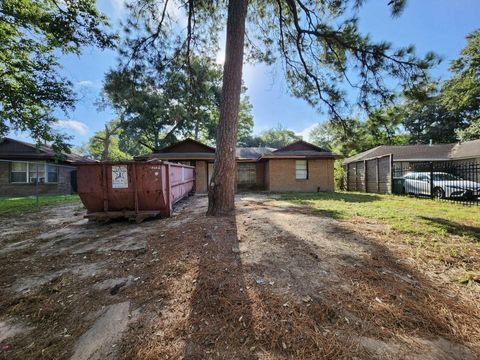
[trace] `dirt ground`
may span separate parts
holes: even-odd
[[[447,281],[435,265],[420,263],[409,256],[398,236],[381,223],[358,218],[353,221],[339,220],[313,213],[309,208],[295,205],[259,194],[238,195],[236,216],[225,218],[205,217],[207,197],[195,196],[182,202],[172,218],[147,221],[139,225],[126,222],[99,224],[83,220],[84,210],[79,203],[56,206],[22,218],[0,218],[0,358],[13,359],[372,359],[480,359],[480,290]]]

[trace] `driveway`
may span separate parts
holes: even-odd
[[[420,268],[413,258],[406,257],[390,242],[388,229],[380,223],[338,221],[303,207],[258,194],[246,194],[237,196],[237,210],[235,216],[224,218],[205,217],[207,197],[195,196],[181,203],[172,218],[148,221],[139,225],[123,222],[104,224],[90,223],[83,219],[84,211],[80,204],[58,206],[21,219],[1,218],[0,225],[2,231],[0,249],[0,356],[9,359],[41,358],[108,359],[122,358],[153,359],[288,359],[350,359],[401,358],[424,359],[477,359],[480,355],[480,311],[475,296],[447,283],[440,283]]]

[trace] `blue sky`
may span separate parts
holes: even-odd
[[[392,42],[396,46],[416,45],[417,54],[422,55],[429,51],[434,51],[445,59],[432,73],[436,78],[445,78],[449,76],[448,65],[450,60],[457,57],[461,48],[465,46],[465,36],[480,26],[480,0],[410,0],[403,14],[398,18],[392,18],[386,5],[389,0],[368,0],[360,13],[360,27],[363,33],[369,33],[374,40],[384,40]],[[313,126],[326,119],[324,114],[319,113],[303,101],[289,96],[280,66],[252,65],[246,64],[244,68],[244,80],[248,89],[247,94],[252,102],[255,125],[253,132],[257,133],[280,124],[305,136]],[[104,51],[88,48],[83,51],[81,56],[66,56],[61,59],[64,73],[74,84],[79,97],[76,109],[67,115],[61,114],[60,130],[73,136],[73,144],[78,145],[85,142],[109,120],[115,117],[111,111],[98,111],[95,103],[98,98],[104,74],[108,69],[115,67],[117,54],[110,50]],[[123,0],[98,0],[98,7],[110,17],[113,24],[118,26],[120,18],[125,15]],[[10,134],[18,138],[29,139],[25,134]]]

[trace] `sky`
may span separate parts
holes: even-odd
[[[433,70],[432,74],[435,78],[444,79],[449,77],[448,67],[450,60],[456,58],[466,43],[465,38],[467,34],[480,27],[480,0],[410,0],[401,16],[393,19],[387,6],[388,0],[368,0],[359,15],[361,32],[370,35],[373,40],[391,42],[395,47],[415,45],[418,55],[423,55],[432,50],[443,58],[442,63]],[[86,48],[80,56],[72,55],[63,56],[60,60],[64,75],[72,81],[79,99],[74,110],[67,114],[59,114],[60,120],[57,126],[58,130],[73,136],[72,144],[78,146],[87,141],[97,131],[102,129],[106,122],[116,117],[110,109],[99,110],[96,104],[101,89],[104,73],[117,65],[117,56],[115,51]],[[302,100],[291,97],[288,93],[280,65],[268,66],[262,64],[244,65],[243,79],[248,89],[247,93],[253,106],[254,130],[256,134],[269,128],[280,125],[292,130],[308,139],[308,132],[317,124],[327,119],[327,115],[318,112]],[[111,19],[111,23],[118,28],[120,19],[127,14],[122,0],[97,0],[98,8]],[[29,141],[28,134],[12,133],[10,136]]]

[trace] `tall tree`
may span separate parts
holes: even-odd
[[[104,84],[103,98],[102,106],[107,104],[113,107],[121,120],[120,125],[123,129],[120,139],[123,146],[134,140],[151,151],[155,151],[162,147],[171,143],[179,138],[190,137],[214,145],[218,128],[221,91],[222,72],[220,67],[208,58],[192,57],[188,69],[179,64],[177,59],[160,68],[145,67],[141,70],[120,68],[107,73]],[[247,96],[243,95],[241,100],[239,117],[238,138],[243,139],[251,133],[253,126],[252,107]]]
[[[241,87],[244,49],[245,23],[247,12],[247,0],[230,0],[228,6],[226,45],[226,52],[224,68],[222,92],[222,99],[220,107],[220,118],[217,136],[216,154],[213,173],[208,196],[209,200],[207,215],[229,215],[234,208],[236,161],[236,139]]]
[[[433,54],[429,54],[423,59],[415,58],[413,46],[393,51],[391,44],[383,42],[377,43],[359,33],[357,16],[359,7],[364,3],[358,0],[250,0],[247,18],[247,0],[229,0],[227,10],[227,26],[224,77],[215,167],[209,199],[208,214],[217,215],[230,213],[234,207],[233,195],[235,174],[234,149],[241,84],[245,28],[248,32],[247,53],[249,59],[272,62],[278,58],[282,59],[289,88],[293,95],[304,99],[310,104],[320,109],[326,109],[334,120],[345,123],[346,104],[345,86],[349,86],[358,91],[358,104],[367,111],[377,105],[384,105],[392,101],[392,88],[398,84],[391,79],[397,79],[406,87],[412,87],[425,76],[425,70],[437,60]],[[220,21],[225,14],[224,3],[211,1],[139,0],[130,8],[134,13],[133,27],[140,22],[144,33],[130,40],[128,58],[136,63],[149,61],[162,63],[181,48],[187,64],[191,53],[197,51],[205,53],[205,48],[216,44]],[[185,30],[173,20],[168,7],[175,3],[185,14]],[[405,0],[389,0],[393,15],[398,15],[403,7]]]
[[[457,139],[461,142],[469,141],[474,140],[480,139],[480,119],[477,119],[472,121],[469,125],[469,126],[464,129],[457,129],[456,131]]]
[[[401,118],[396,108],[392,107],[384,110],[379,109],[372,113],[368,118],[363,121],[354,118],[350,119],[345,126],[334,121],[330,120],[318,124],[309,134],[312,142],[322,147],[343,155],[348,157],[380,145],[396,145],[408,143],[409,137],[403,130],[401,124]]]
[[[122,132],[121,127],[121,123],[117,119],[104,124],[104,130],[96,132],[92,138],[88,142],[87,146],[88,154],[94,158],[102,161],[113,160],[123,160],[131,158],[131,156],[120,148],[120,143],[119,138]]]
[[[452,61],[450,67],[450,71],[454,74],[451,78],[445,81],[442,87],[440,101],[445,108],[449,111],[459,113],[459,116],[469,121],[478,121],[480,118],[480,29],[479,29],[466,36],[467,44],[462,50],[459,58]]]
[[[302,139],[302,136],[296,135],[294,131],[287,129],[280,125],[279,124],[276,128],[272,128],[264,131],[258,135],[250,138],[244,142],[245,146],[257,147],[262,146],[278,148],[285,146],[291,143]]]
[[[0,4],[0,117],[0,138],[12,130],[29,131],[32,138],[39,142],[53,142],[53,148],[59,151],[69,151],[65,137],[53,131],[52,127],[57,120],[53,114],[56,109],[66,111],[74,107],[75,99],[71,82],[59,75],[60,65],[58,61],[58,54],[79,54],[84,46],[97,46],[101,48],[113,46],[115,37],[106,33],[105,29],[108,24],[107,18],[97,11],[95,0],[71,0],[67,1],[45,0],[2,0]]]

